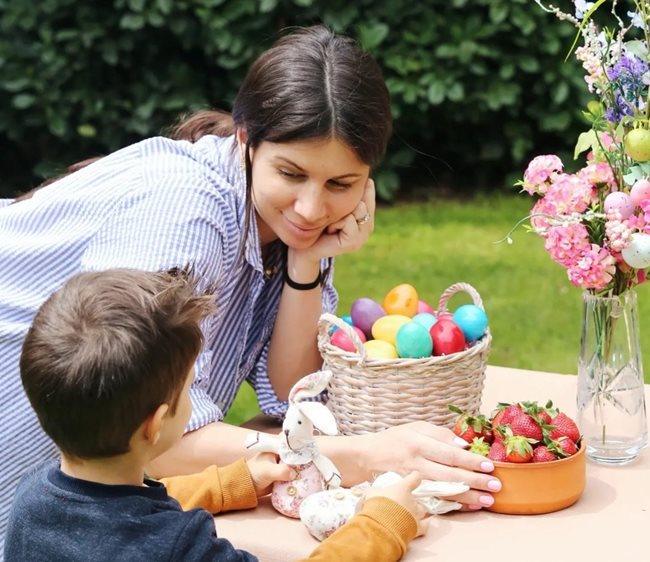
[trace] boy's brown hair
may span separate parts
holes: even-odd
[[[187,376],[200,351],[203,341],[200,323],[213,309],[213,297],[196,293],[196,284],[191,275],[176,272],[147,272],[125,269],[116,269],[107,271],[81,273],[72,278],[41,306],[25,339],[20,362],[23,386],[44,430],[65,454],[80,458],[98,458],[128,453],[130,439],[141,423],[163,403],[169,403],[173,414]]]

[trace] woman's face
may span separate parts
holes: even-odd
[[[277,144],[263,141],[251,154],[252,168],[253,201],[258,217],[258,223],[262,246],[278,238],[291,248],[304,249],[314,244],[327,226],[338,221],[352,212],[361,200],[369,174],[369,166],[360,161],[355,153],[343,143],[335,139],[326,139]]]

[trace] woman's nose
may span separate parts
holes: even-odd
[[[325,194],[322,186],[314,184],[310,184],[304,186],[297,195],[294,205],[294,211],[306,221],[304,222],[314,225],[319,224],[327,213],[326,207]]]

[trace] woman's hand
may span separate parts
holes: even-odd
[[[373,180],[369,178],[366,183],[362,197],[353,211],[338,221],[329,225],[314,245],[308,249],[300,252],[310,256],[314,260],[319,261],[323,258],[333,257],[347,253],[358,251],[367,241],[374,228],[374,219],[376,203],[375,185]]]
[[[349,486],[387,471],[394,471],[404,475],[416,470],[424,479],[443,481],[463,482],[470,486],[471,490],[457,496],[445,498],[465,504],[465,509],[476,509],[493,505],[492,493],[501,490],[501,482],[488,474],[495,468],[488,458],[463,450],[468,445],[450,430],[424,422],[413,422],[388,429],[377,433],[348,437],[321,437],[318,442],[324,454],[330,457],[344,475],[344,485]]]

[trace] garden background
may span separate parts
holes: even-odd
[[[565,63],[576,29],[541,10],[532,0],[184,0],[117,0],[98,2],[71,0],[0,0],[0,150],[2,155],[1,198],[23,192],[76,161],[106,153],[148,136],[162,133],[182,112],[205,107],[228,109],[249,63],[288,26],[322,23],[354,37],[380,61],[391,95],[396,129],[384,164],[375,174],[380,200],[374,236],[362,251],[336,261],[336,279],[341,298],[340,314],[346,314],[353,299],[366,295],[379,300],[394,285],[408,281],[432,304],[446,287],[459,280],[471,283],[482,295],[494,336],[491,364],[570,373],[576,371],[581,303],[579,290],[570,285],[563,269],[548,258],[538,237],[516,230],[513,245],[495,243],[532,207],[532,200],[511,187],[534,154],[557,153],[570,168],[576,135],[589,127],[581,116],[588,99],[582,70],[571,56]],[[646,364],[650,358],[650,289],[640,285],[641,338]],[[232,420],[247,416],[255,407],[253,398],[245,392]],[[553,2],[571,11],[569,1]],[[464,302],[458,295],[451,306]]]

